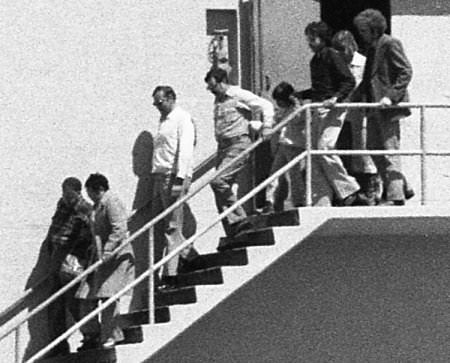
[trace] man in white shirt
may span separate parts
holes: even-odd
[[[153,93],[153,105],[157,108],[161,115],[158,131],[154,141],[154,149],[152,163],[152,218],[156,216],[186,194],[190,185],[193,168],[193,156],[195,140],[195,128],[190,114],[176,105],[176,94],[170,86],[157,86]],[[183,234],[183,224],[185,209],[180,207],[155,226],[155,261],[159,261],[163,257],[165,249],[167,255],[185,241]],[[178,255],[173,258],[165,265],[162,273],[163,277],[163,284],[171,286],[176,285],[176,276],[180,260],[187,261],[197,255],[192,246],[185,249]]]
[[[274,112],[274,108],[271,102],[256,95],[251,92],[229,84],[227,72],[219,68],[213,68],[206,75],[204,79],[207,84],[207,89],[215,96],[214,109],[215,136],[218,144],[218,155],[216,167],[218,170],[250,146],[251,142],[249,134],[249,128],[258,122],[251,121],[251,111],[262,112],[263,120],[261,126],[262,137],[267,138],[271,135],[272,131]],[[243,170],[249,156],[241,159],[214,180],[211,183],[219,213],[227,209],[236,202],[237,198],[232,189],[233,184],[236,183],[238,175]],[[226,236],[232,236],[239,231],[239,222],[246,218],[246,212],[242,207],[238,207],[222,221]]]

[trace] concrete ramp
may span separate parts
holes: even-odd
[[[302,239],[299,227],[298,243],[235,291],[154,354],[143,362],[256,362],[447,362],[450,352],[448,337],[450,333],[450,258],[448,210],[395,208],[380,208],[345,208],[329,210],[301,209],[300,221],[303,225],[317,221],[319,227]],[[277,245],[284,242],[276,240]]]

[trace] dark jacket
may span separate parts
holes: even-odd
[[[379,39],[374,49],[368,54],[368,58],[366,64],[367,70],[364,75],[362,83],[358,89],[359,95],[355,95],[357,100],[372,102],[378,102],[384,97],[388,97],[395,104],[409,101],[409,97],[407,89],[412,77],[412,68],[404,52],[402,45],[400,41],[384,33]],[[399,118],[409,116],[412,112],[407,108],[381,110],[387,118]]]

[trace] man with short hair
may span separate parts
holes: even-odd
[[[67,177],[62,184],[62,196],[59,200],[48,231],[45,241],[48,245],[51,258],[51,295],[62,288],[67,282],[62,280],[59,274],[62,262],[69,253],[75,256],[81,261],[87,261],[92,240],[90,225],[90,219],[92,212],[92,206],[82,197],[81,193],[82,185],[79,179],[72,177]],[[75,299],[75,295],[78,284],[55,301],[48,308],[48,331],[50,340],[54,340],[66,331],[66,309],[70,312],[76,322],[81,319],[80,310],[80,300]],[[63,341],[54,348],[49,355],[65,355],[70,353],[69,345],[67,341]],[[81,328],[82,333],[85,331]]]
[[[309,99],[313,102],[322,102],[324,107],[313,109],[313,123],[314,139],[318,150],[335,150],[336,143],[343,124],[341,117],[344,110],[332,107],[337,103],[345,100],[355,86],[355,81],[342,55],[336,50],[330,47],[331,31],[325,22],[312,22],[305,27],[305,34],[309,45],[314,54],[310,62],[311,80],[311,88],[301,91],[296,94],[300,99]],[[368,203],[360,192],[360,187],[356,180],[348,174],[339,155],[321,155],[314,158],[317,162],[312,166],[321,168],[336,196],[338,205],[349,206],[354,204],[367,205]]]
[[[251,145],[249,130],[252,111],[261,112],[263,117],[261,132],[263,138],[268,138],[272,132],[274,108],[271,102],[237,86],[229,84],[227,72],[219,68],[212,68],[206,75],[204,80],[207,84],[207,89],[215,96],[214,109],[215,136],[218,144],[218,154],[216,168],[220,169],[223,165],[227,164]],[[223,212],[237,201],[237,197],[232,188],[248,159],[248,155],[228,168],[224,173],[213,180],[211,184],[215,197],[216,205],[219,213]],[[244,209],[241,205],[222,220],[223,227],[227,236],[232,236],[238,232],[238,223],[247,217]]]
[[[161,115],[157,134],[155,138],[152,165],[152,219],[158,215],[186,194],[190,187],[193,169],[195,137],[195,127],[191,115],[176,104],[176,94],[171,86],[157,86],[153,92],[153,104],[158,110]],[[155,227],[155,261],[159,261],[164,255],[164,250],[168,254],[182,244],[186,239],[195,233],[195,227],[188,237],[183,235],[183,222],[188,209],[187,203],[174,211]],[[170,287],[176,285],[176,276],[182,266],[186,267],[198,254],[191,244],[167,262],[162,273],[163,277],[161,285]]]
[[[412,77],[412,68],[404,52],[401,42],[397,39],[385,34],[387,26],[385,18],[380,11],[373,9],[365,9],[354,18],[354,23],[362,39],[368,48],[367,59],[362,81],[358,90],[357,99],[364,102],[379,102],[384,108],[402,102],[408,102],[409,99],[407,89]],[[407,108],[386,108],[368,110],[367,137],[367,149],[400,150],[400,119],[409,116],[412,112]],[[408,186],[405,176],[401,173],[401,164],[400,155],[374,155],[373,158],[384,183],[386,205],[405,205],[405,199],[411,198],[414,194],[413,190]]]

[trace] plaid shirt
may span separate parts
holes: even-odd
[[[68,205],[62,198],[58,201],[56,211],[52,218],[52,222],[47,235],[50,251],[51,253],[58,249],[63,249],[81,258],[85,257],[88,249],[91,244],[92,239],[91,235],[90,220],[92,212],[92,206],[80,196],[78,200],[74,204]]]

